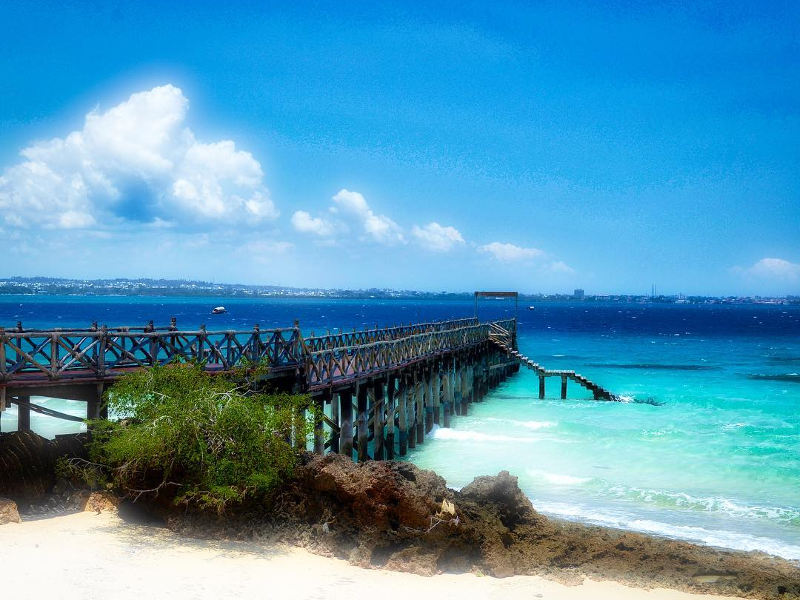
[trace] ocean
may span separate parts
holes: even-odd
[[[548,380],[547,398],[539,401],[537,377],[524,369],[492,392],[482,403],[472,404],[469,416],[454,418],[450,429],[436,429],[423,445],[410,452],[408,459],[443,476],[451,487],[463,487],[476,476],[510,470],[539,511],[552,516],[644,532],[729,548],[760,551],[800,561],[800,306],[620,304],[574,303],[540,303],[533,311],[522,305],[519,312],[519,347],[523,353],[549,368],[574,369],[629,401],[594,402],[583,389],[570,383],[568,400],[559,400],[559,381]],[[370,327],[473,315],[473,301],[167,298],[52,296],[0,296],[0,326],[13,327],[20,319],[26,328],[87,326],[93,321],[114,325],[168,324],[170,316],[177,316],[179,328],[205,324],[212,329],[289,326],[298,318],[303,332]],[[48,436],[82,427],[33,413],[31,417],[33,430]],[[478,306],[481,319],[506,317],[514,313],[513,303],[487,300]],[[82,416],[84,403],[36,398],[34,402]],[[13,406],[0,417],[2,431],[14,430],[16,418]],[[230,312],[211,316],[210,309],[223,302]]]

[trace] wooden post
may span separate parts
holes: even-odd
[[[424,443],[425,431],[424,398],[424,392],[423,387],[422,374],[418,372],[415,376],[414,394],[415,398],[416,414],[416,441],[421,444]]]
[[[373,441],[374,445],[373,456],[373,460],[383,460],[384,456],[383,439],[384,417],[384,385],[382,381],[374,383],[372,392],[374,399]]]
[[[565,375],[561,375],[561,399],[566,399],[567,397],[567,376]]]
[[[545,395],[545,376],[543,375],[539,375],[539,399],[544,399]]]
[[[339,393],[341,422],[340,431],[340,452],[352,460],[353,458],[353,414],[352,391],[350,388]]]
[[[358,462],[365,462],[369,457],[367,452],[368,448],[368,401],[370,397],[375,398],[368,386],[364,383],[360,383],[357,388],[357,440]]]
[[[314,453],[319,454],[324,454],[324,431],[322,415],[323,415],[326,401],[330,399],[330,392],[328,391],[313,398],[316,410],[314,425]]]
[[[431,378],[433,395],[432,394],[433,406],[433,421],[435,425],[440,425],[440,420],[441,388],[441,383],[439,369],[439,365],[435,364]]]
[[[18,420],[17,431],[31,431],[30,422],[30,410],[27,406],[17,405],[18,411]],[[17,395],[17,399],[28,404],[30,401],[30,396]]]
[[[443,415],[443,425],[446,429],[450,427],[450,412],[452,404],[452,397],[449,373],[446,369],[441,379],[442,383],[442,393]]]
[[[433,381],[433,376],[432,369],[425,369],[423,377],[424,402],[425,420],[425,433],[429,434],[432,430],[434,423]]]
[[[416,408],[416,383],[413,374],[409,374],[406,381],[408,392],[407,396],[408,404],[408,445],[410,449],[414,449],[416,446],[416,425],[417,421]]]
[[[462,398],[461,405],[461,416],[468,416],[468,411],[469,393],[467,385],[467,367],[465,364],[460,370],[460,376],[461,398]]]
[[[456,363],[454,366],[453,372],[451,373],[454,402],[454,412],[453,414],[457,416],[462,414],[462,400],[461,377],[460,368]]]
[[[91,420],[103,418],[102,412],[103,406],[102,400],[103,388],[103,384],[99,383],[96,387],[96,391],[95,398],[87,400],[86,418]],[[107,419],[107,410],[105,416]]]
[[[467,369],[467,381],[468,395],[470,403],[474,402],[476,401],[474,392],[475,386],[474,387],[475,375],[474,362],[470,362],[470,363]]]
[[[395,391],[396,379],[392,374],[387,379],[386,398],[386,404],[385,441],[384,446],[385,456],[387,460],[394,460],[395,418]]]
[[[408,433],[408,418],[407,414],[408,402],[408,391],[407,376],[403,375],[398,381],[400,387],[399,394],[399,413],[398,417],[399,433],[399,456],[406,456],[409,438]]]
[[[331,420],[339,429],[340,431],[332,430],[330,438],[330,452],[339,453],[340,444],[339,444],[341,433],[341,425],[339,417],[340,394],[331,394]]]

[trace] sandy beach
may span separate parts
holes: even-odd
[[[538,577],[518,576],[501,579],[473,574],[421,576],[384,570],[370,570],[353,566],[342,560],[315,555],[304,549],[247,542],[197,540],[181,537],[164,528],[126,523],[115,514],[83,512],[44,519],[0,526],[0,542],[5,556],[1,588],[17,600],[31,598],[89,599],[167,597],[177,599],[224,598],[323,598],[327,600],[375,597],[386,598],[488,599],[546,598],[554,600],[591,599],[687,600],[704,596],[663,589],[646,590],[627,587],[615,582],[586,580],[582,585],[568,586]]]

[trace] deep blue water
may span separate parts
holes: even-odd
[[[455,418],[452,430],[440,429],[408,457],[417,464],[437,470],[453,486],[463,486],[475,476],[509,469],[540,510],[552,515],[683,538],[726,547],[761,550],[800,560],[800,383],[794,375],[800,373],[800,307],[767,305],[706,306],[542,303],[533,312],[522,306],[519,315],[519,349],[547,367],[574,369],[632,400],[648,400],[654,404],[593,402],[581,388],[570,387],[568,400],[559,400],[555,381],[544,400],[537,399],[537,381],[526,371],[507,381],[466,417]],[[206,324],[209,329],[288,327],[298,318],[303,332],[370,327],[473,315],[472,301],[239,299],[107,298],[17,296],[0,298],[0,326],[13,327],[19,319],[28,328],[88,326],[92,321],[113,325],[167,325],[173,315],[181,328]],[[513,316],[513,305],[504,301],[482,301],[479,314],[484,319]],[[32,426],[50,435],[62,423],[36,415]],[[40,399],[52,406],[78,413],[84,405]],[[13,408],[0,419],[4,431],[14,427]],[[228,314],[212,316],[209,309],[224,302]]]

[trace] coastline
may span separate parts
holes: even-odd
[[[457,598],[461,600],[492,598],[514,599],[545,598],[557,600],[600,599],[639,600],[689,600],[701,598],[724,600],[731,597],[706,594],[701,595],[660,588],[629,587],[618,582],[587,579],[576,585],[568,585],[538,576],[514,576],[502,579],[471,573],[437,575],[430,577],[381,569],[364,569],[337,558],[321,556],[302,548],[259,541],[223,541],[186,538],[161,527],[126,522],[113,511],[99,513],[84,512],[0,526],[0,537],[6,554],[1,587],[19,599],[53,597],[66,599],[169,597],[179,600],[205,597],[226,598],[273,597],[347,599],[376,595],[388,600],[415,597]],[[41,565],[47,565],[48,576],[42,576]]]
[[[43,564],[56,564],[63,584],[72,589],[86,570],[110,587],[121,577],[134,580],[153,568],[176,598],[208,596],[206,592],[183,593],[207,578],[215,596],[226,597],[229,587],[216,587],[227,571],[241,572],[236,581],[262,578],[261,571],[275,568],[281,577],[293,571],[305,586],[304,573],[320,571],[327,582],[316,587],[299,587],[307,597],[331,597],[320,590],[357,582],[361,585],[340,596],[419,586],[420,594],[449,597],[540,597],[572,599],[581,597],[689,599],[701,595],[771,599],[800,598],[800,564],[757,552],[731,551],[637,533],[548,518],[537,512],[509,473],[480,477],[459,491],[447,488],[442,477],[404,462],[380,461],[354,463],[339,455],[308,456],[295,477],[273,501],[242,506],[223,514],[179,508],[167,501],[132,503],[107,493],[63,490],[21,510],[24,523],[0,525],[0,539],[12,561],[3,581],[19,586]],[[146,562],[129,577],[130,557]],[[219,565],[220,574],[211,577],[201,565]],[[299,597],[288,578],[285,596]],[[254,592],[249,588],[230,594],[251,597]],[[198,572],[190,582],[180,583],[187,572]],[[29,597],[41,597],[41,589]]]

